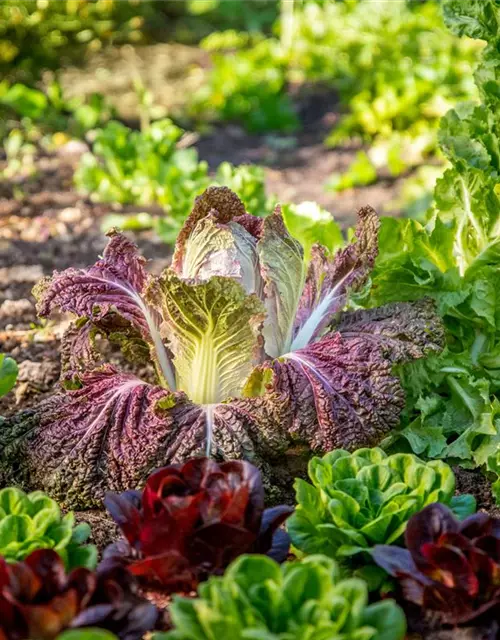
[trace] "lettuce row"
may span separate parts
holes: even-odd
[[[408,400],[400,426],[383,445],[391,451],[412,449],[418,455],[446,459],[471,467],[484,466],[495,473],[498,468],[498,445],[500,441],[500,300],[496,286],[500,273],[500,201],[498,189],[500,178],[500,65],[498,25],[499,21],[498,3],[491,0],[466,2],[448,0],[444,5],[446,23],[458,34],[486,40],[487,44],[474,76],[482,101],[479,105],[463,104],[448,112],[441,122],[439,134],[440,145],[451,166],[436,184],[433,206],[422,223],[412,220],[383,220],[380,235],[380,251],[372,275],[371,295],[362,302],[366,306],[416,300],[424,296],[433,297],[446,328],[446,350],[424,361],[404,366],[400,372]]]
[[[294,474],[286,450],[323,452],[339,447],[352,448],[377,444],[398,422],[405,398],[393,366],[440,350],[444,334],[430,301],[343,313],[351,294],[365,288],[378,251],[378,217],[371,207],[361,208],[353,241],[333,254],[317,244],[312,247],[309,262],[304,262],[302,245],[288,233],[279,207],[265,219],[248,215],[241,200],[226,187],[211,187],[199,198],[179,234],[171,266],[156,278],[148,273],[137,249],[124,235],[113,232],[101,259],[87,269],[70,268],[43,280],[34,290],[41,317],[57,309],[74,314],[75,322],[63,340],[63,390],[31,410],[0,422],[0,470],[8,481],[44,488],[66,506],[98,506],[106,490],[121,491],[140,485],[153,467],[168,463],[177,463],[202,452],[227,459],[246,458],[264,469],[267,487],[289,488]],[[150,384],[103,361],[97,347],[97,334],[118,344],[127,358],[154,365],[158,384]]]
[[[298,506],[287,524],[293,545],[306,554],[320,553],[339,559],[354,566],[369,563],[371,551],[376,544],[395,544],[402,540],[409,518],[427,505],[436,502],[447,504],[462,518],[475,512],[475,499],[470,495],[455,496],[455,477],[450,467],[442,461],[423,462],[412,454],[397,454],[389,456],[379,448],[357,450],[351,454],[344,450],[339,449],[327,454],[322,458],[313,458],[309,464],[309,474],[312,484],[300,479],[295,482]]]
[[[174,630],[164,634],[156,634],[155,640],[210,640],[216,637],[230,638],[234,640],[252,639],[281,640],[401,640],[405,637],[406,625],[404,614],[394,602],[389,600],[368,605],[368,592],[364,582],[357,579],[341,579],[338,567],[334,561],[321,555],[311,556],[299,562],[289,562],[280,566],[267,557],[255,555],[241,557],[230,566],[223,577],[213,577],[199,587],[199,597],[194,599],[175,597],[171,609]]]

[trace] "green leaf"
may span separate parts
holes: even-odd
[[[256,295],[247,295],[241,285],[233,279],[216,276],[205,282],[182,280],[171,270],[167,270],[159,279],[154,297],[161,302],[169,332],[170,348],[173,354],[179,385],[194,402],[201,404],[213,404],[239,394],[254,364],[258,343],[258,332],[264,316],[262,303]],[[198,371],[197,375],[193,377],[193,371]]]
[[[453,512],[458,519],[463,520],[470,515],[476,512],[476,500],[474,496],[469,494],[461,494],[463,495],[453,496],[450,502],[450,507]]]
[[[56,640],[117,640],[117,636],[105,630],[96,628],[85,628],[83,629],[75,629],[66,631],[57,636]],[[161,635],[156,633],[157,637]]]
[[[67,569],[71,570],[78,567],[84,567],[91,570],[96,568],[98,560],[98,548],[94,545],[86,545],[82,546],[70,544],[66,547],[67,553]]]
[[[365,609],[363,617],[364,623],[376,629],[377,636],[375,636],[377,640],[392,640],[396,637],[405,637],[406,631],[406,620],[403,611],[398,607],[394,606],[393,600],[385,600],[371,605]]]
[[[87,541],[91,534],[91,529],[88,523],[82,522],[75,527],[72,532],[71,541],[72,544],[81,544]]]
[[[265,285],[264,289],[266,297],[265,305],[266,315],[262,332],[265,342],[265,351],[269,357],[278,357],[284,355],[290,350],[293,326],[305,280],[305,266],[302,245],[288,234],[279,210],[264,220],[262,235],[258,243],[258,252],[261,266],[261,270]]]
[[[344,246],[344,241],[340,227],[334,220],[333,215],[328,211],[320,207],[317,203],[308,201],[297,204],[287,204],[282,207],[282,212],[285,223],[288,230],[293,237],[300,242],[304,250],[304,257],[307,262],[309,258],[312,246],[316,243],[318,243],[325,247],[332,253]]]
[[[460,0],[447,0],[444,4],[444,13],[446,24],[452,31],[460,36],[466,35],[472,38],[479,38],[488,40],[497,38],[500,30],[500,10],[497,3],[493,0],[467,0],[467,3]]]
[[[14,386],[16,382],[18,374],[18,367],[16,362],[11,358],[0,353],[0,397],[7,394]]]
[[[7,515],[22,514],[31,514],[31,507],[29,499],[23,491],[14,487],[7,487],[7,488],[0,490],[0,507]]]
[[[11,545],[16,549],[16,545],[20,545],[28,540],[34,534],[32,523],[30,519],[27,515],[8,515],[0,521],[0,551],[6,549],[8,550]]]
[[[13,84],[1,98],[0,102],[16,111],[22,117],[26,117],[34,119],[42,119],[48,106],[48,100],[44,93],[38,90],[30,88],[22,84]]]

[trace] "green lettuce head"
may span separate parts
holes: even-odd
[[[230,566],[223,577],[213,577],[200,586],[198,599],[175,597],[171,609],[174,630],[166,634],[158,634],[154,640],[207,640],[217,637],[238,640],[249,638],[272,640],[401,640],[405,637],[406,625],[404,614],[391,599],[369,605],[366,583],[358,579],[341,579],[338,567],[334,561],[321,555],[311,556],[300,562],[290,562],[280,566],[269,558],[257,555],[241,557]]]
[[[475,499],[470,495],[455,496],[455,478],[451,468],[442,461],[424,462],[412,454],[396,454],[388,456],[379,448],[364,449],[351,453],[340,449],[327,454],[322,458],[313,458],[309,464],[309,475],[313,485],[297,478],[295,485],[298,505],[295,512],[288,521],[287,526],[294,546],[306,554],[320,553],[348,562],[356,561],[365,562],[372,548],[378,544],[396,544],[401,540],[409,519],[429,504],[439,502],[450,506],[457,516],[464,518],[475,511]]]
[[[121,491],[138,486],[154,466],[180,461],[202,452],[226,459],[246,458],[289,483],[290,476],[282,473],[290,447],[307,452],[376,444],[397,422],[405,400],[398,378],[392,374],[393,364],[423,356],[427,350],[440,349],[442,331],[431,304],[427,301],[343,314],[350,292],[365,286],[377,252],[378,218],[370,206],[360,210],[354,241],[334,254],[316,244],[306,265],[301,245],[286,230],[279,207],[265,219],[248,215],[238,197],[226,187],[210,187],[197,200],[178,237],[171,266],[156,278],[148,273],[136,247],[123,235],[113,233],[101,259],[88,269],[71,268],[43,280],[35,289],[40,316],[47,316],[55,309],[73,313],[77,318],[62,344],[64,390],[33,410],[6,421],[0,430],[0,469],[21,468],[16,479],[43,487],[69,504],[98,505],[105,490]],[[103,362],[96,348],[96,335],[118,344],[129,359],[154,365],[158,383],[152,384]]]
[[[77,567],[95,568],[97,561],[97,549],[94,545],[84,544],[89,537],[91,532],[88,523],[81,523],[75,527],[74,514],[70,512],[63,516],[57,503],[39,490],[28,494],[15,487],[0,489],[0,555],[8,562],[22,561],[35,549],[54,549],[63,561],[67,570],[71,570]]]

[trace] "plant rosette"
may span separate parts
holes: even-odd
[[[77,321],[64,337],[62,351],[65,388],[33,409],[0,421],[0,471],[9,476],[15,468],[16,481],[44,488],[66,505],[85,507],[99,506],[106,490],[120,491],[139,486],[157,464],[176,463],[202,453],[226,459],[247,458],[265,471],[267,487],[276,495],[296,474],[298,451],[307,459],[309,452],[376,444],[397,422],[405,401],[399,378],[393,374],[394,364],[418,358],[441,348],[444,331],[429,300],[343,314],[350,293],[365,285],[377,253],[378,217],[369,206],[360,211],[354,241],[333,255],[317,244],[307,266],[302,247],[287,231],[279,209],[264,219],[247,214],[239,198],[226,187],[210,187],[197,200],[178,237],[171,266],[158,277],[149,275],[135,246],[123,235],[113,233],[101,259],[88,269],[71,268],[47,278],[34,288],[41,317],[57,309],[75,314]],[[94,341],[97,334],[119,344],[128,359],[156,366],[157,384],[151,384],[102,361]]]
[[[398,581],[402,599],[414,603],[422,608],[425,614],[431,614],[443,623],[455,626],[491,620],[498,621],[500,609],[500,520],[482,512],[470,516],[462,521],[456,519],[450,509],[441,504],[431,504],[410,519],[405,534],[406,549],[383,545],[376,546],[373,555],[375,562]]]
[[[412,454],[396,454],[389,456],[378,448],[358,450],[351,454],[344,450],[336,450],[320,458],[313,458],[309,464],[309,474],[312,484],[300,479],[295,480],[298,507],[287,523],[293,545],[302,552],[308,554],[321,553],[338,559],[352,567],[361,567],[361,575],[373,581],[373,588],[377,587],[382,575],[374,569],[371,555],[376,544],[396,544],[401,541],[410,518],[427,505],[439,501],[449,505],[462,518],[472,514],[477,506],[472,495],[455,496],[455,478],[451,468],[442,461],[424,462]]]
[[[171,608],[174,629],[168,633],[155,635],[155,640],[211,640],[218,637],[234,640],[254,639],[279,640],[401,640],[405,637],[406,621],[402,611],[391,599],[369,604],[366,584],[357,578],[342,579],[338,564],[323,555],[311,556],[301,561],[289,562],[279,565],[265,556],[241,556],[231,564],[224,576],[211,578],[199,588],[199,597],[194,600],[175,596]]]
[[[140,596],[138,592],[139,588],[135,578],[123,567],[109,563],[102,563],[95,572],[82,568],[77,568],[67,574],[61,559],[54,550],[42,549],[33,552],[22,562],[9,564],[0,556],[0,640],[52,640],[65,630],[95,627],[116,634],[120,640],[136,640],[155,628],[159,619],[159,612],[155,606]],[[75,631],[71,637],[79,637]],[[81,637],[94,637],[87,634]]]
[[[191,592],[211,574],[220,574],[239,555],[250,552],[266,554],[281,563],[287,558],[290,544],[288,534],[279,527],[294,510],[285,505],[264,510],[264,491],[260,472],[248,462],[234,461],[219,464],[207,458],[194,458],[186,463],[163,468],[153,473],[148,479],[143,492],[129,491],[120,495],[108,493],[103,503],[126,537],[105,550],[104,557],[123,561],[130,572],[140,579],[143,585],[158,588],[165,594],[175,591]]]
[[[27,494],[14,486],[0,490],[0,555],[8,562],[20,561],[37,549],[54,549],[59,554],[68,570],[78,567],[95,568],[97,561],[97,549],[95,545],[85,544],[91,533],[89,525],[83,522],[74,527],[74,514],[70,512],[63,516],[57,503],[41,491],[37,491]]]

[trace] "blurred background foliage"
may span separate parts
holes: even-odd
[[[335,192],[376,182],[381,175],[397,176],[416,167],[433,168],[417,172],[405,191],[410,195],[400,206],[418,217],[424,210],[443,161],[438,152],[437,129],[439,118],[458,101],[477,99],[472,72],[482,46],[476,41],[458,38],[444,27],[440,4],[435,0],[404,2],[357,0],[162,0],[4,0],[0,5],[0,129],[7,166],[2,172],[3,178],[34,171],[33,158],[39,150],[46,152],[73,139],[82,140],[91,148],[83,155],[75,175],[76,188],[96,201],[161,207],[165,213],[163,236],[169,241],[186,215],[193,197],[212,181],[239,184],[241,192],[263,194],[264,174],[230,166],[210,177],[207,165],[200,161],[185,129],[203,132],[216,123],[237,123],[249,132],[284,136],[283,149],[304,126],[300,105],[305,98],[314,104],[316,94],[327,92],[340,115],[324,137],[324,148],[356,144],[361,147],[350,166],[341,174],[331,175],[324,188]],[[266,213],[274,200],[267,195],[252,200],[256,215]],[[122,83],[127,83],[127,97],[122,92]]]

